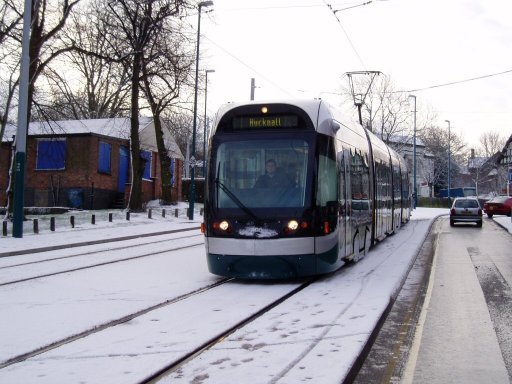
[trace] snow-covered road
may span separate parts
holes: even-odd
[[[0,326],[0,379],[2,383],[133,383],[142,381],[186,356],[298,287],[303,281],[265,283],[230,281],[207,290],[201,289],[222,281],[207,271],[203,246],[193,246],[194,237],[173,234],[156,237],[145,246],[138,246],[143,240],[127,243],[120,253],[124,259],[138,254],[156,252],[153,256],[138,258],[17,283],[0,286],[1,313]],[[243,326],[191,359],[181,362],[178,369],[160,378],[159,382],[246,382],[249,376],[252,383],[292,383],[308,379],[318,383],[341,382],[352,366],[389,303],[398,291],[435,216],[446,210],[416,210],[412,221],[393,236],[380,243],[360,262],[323,277]],[[10,281],[56,268],[69,268],[75,262],[85,264],[88,256],[79,256],[0,270],[1,281]],[[4,364],[11,359],[133,313],[139,314],[131,320],[90,334],[13,364]],[[0,259],[0,267],[34,261],[48,256],[34,255]],[[100,244],[84,248],[73,248],[74,253],[94,253],[92,264],[98,264]],[[110,242],[100,254],[111,259],[116,252]],[[175,238],[171,244],[180,250],[159,252],[167,246],[166,237]],[[54,257],[70,256],[71,249],[55,251]]]

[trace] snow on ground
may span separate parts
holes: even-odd
[[[11,225],[9,229],[9,236],[0,238],[0,254],[28,249],[36,249],[42,247],[98,241],[120,236],[134,236],[150,233],[195,227],[199,228],[202,218],[200,214],[201,204],[195,204],[196,210],[193,221],[188,220],[186,213],[189,204],[183,202],[174,206],[160,207],[153,207],[151,218],[148,218],[148,213],[130,213],[130,219],[126,220],[126,212],[122,210],[82,211],[70,211],[64,214],[56,215],[46,215],[42,216],[28,215],[23,227],[23,238],[15,238],[11,237]],[[38,218],[39,226],[39,234],[33,234],[33,218]],[[50,220],[52,216],[56,219],[55,232],[50,231]],[[70,216],[75,216],[75,228],[70,227]],[[108,222],[108,213],[113,213],[113,222]],[[93,213],[96,217],[96,224],[90,224]],[[165,217],[162,217],[162,209],[166,210]],[[178,212],[178,217],[174,217],[176,208]]]
[[[448,213],[446,209],[417,208],[413,213],[411,223],[378,245],[362,260],[322,279],[270,311],[264,316],[240,329],[160,382],[190,382],[195,379],[202,383],[243,382],[280,382],[293,383],[307,380],[326,383],[340,382],[357,357],[392,296],[396,294],[434,218]],[[172,307],[159,309],[125,323],[0,370],[0,382],[75,383],[131,383],[138,382],[181,354],[206,341],[226,327],[270,301],[277,295],[293,289],[298,283],[269,284],[234,282],[213,290],[208,294]],[[181,251],[178,258],[152,257],[152,263],[145,261],[114,264],[99,271],[93,269],[51,279],[42,279],[0,288],[2,315],[0,319],[0,360],[77,332],[134,310],[157,302],[164,297],[181,294],[218,279],[207,272],[203,246]],[[22,239],[0,237],[0,252],[56,246],[68,243],[101,241],[111,237],[136,235],[198,226],[203,219],[197,212],[193,223],[183,216],[176,218],[169,214],[164,218],[154,210],[152,220],[145,215],[134,215],[129,222],[119,219],[109,224],[107,220],[97,220],[95,225],[82,223],[76,229],[62,228],[53,233],[43,228],[38,236],[27,231]],[[512,232],[511,218],[494,216],[494,220]],[[139,277],[141,272],[152,277],[144,283]],[[14,258],[0,258],[1,264]]]

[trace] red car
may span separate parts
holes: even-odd
[[[511,216],[512,208],[512,197],[506,196],[498,196],[484,203],[484,211],[490,219],[495,214]]]

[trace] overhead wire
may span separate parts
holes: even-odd
[[[430,86],[423,88],[414,89],[406,91],[399,91],[402,92],[418,92],[442,87],[464,83],[483,79],[501,75],[509,73],[512,73],[512,69],[507,70],[501,72],[484,75],[472,78],[446,83]]]
[[[207,36],[201,33],[201,37],[207,40],[228,55],[247,68],[253,72],[278,89],[285,93],[289,96],[293,97],[294,95],[289,92],[281,87],[273,81],[240,59],[216,42]],[[186,22],[191,29],[197,31],[196,27],[193,26],[190,22],[186,21]]]
[[[243,61],[214,41],[206,36],[202,36],[209,41],[225,53],[256,74],[275,87],[290,96],[293,97],[294,95],[277,84],[266,76],[261,73]]]

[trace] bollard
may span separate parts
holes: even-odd
[[[166,210],[164,209],[162,209],[162,218],[165,218],[166,214]]]
[[[7,221],[5,220],[3,221],[2,232],[3,236],[7,236]]]
[[[72,214],[72,216],[70,216],[70,222],[71,228],[75,228],[75,218]]]
[[[130,213],[128,210],[126,213],[126,220],[129,221],[130,221]]]
[[[204,212],[204,208],[201,208],[200,211],[200,216],[203,216]]]
[[[95,214],[92,214],[91,219],[91,224],[93,224],[94,225],[96,220],[95,219]]]
[[[109,222],[112,222],[113,220],[113,213],[109,213]]]
[[[50,229],[52,232],[55,231],[55,217],[51,217],[50,220]]]
[[[148,218],[151,219],[152,217],[152,210],[150,207],[148,210]]]
[[[177,209],[175,209],[175,217],[178,218],[179,214],[179,210]]]
[[[33,219],[33,230],[34,234],[38,234],[39,232],[38,219]]]

